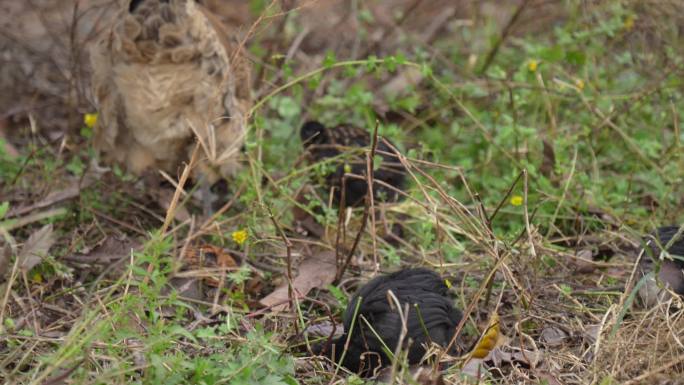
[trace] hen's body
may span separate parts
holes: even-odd
[[[345,312],[343,321],[345,333],[333,343],[335,359],[339,361],[349,334],[351,333],[350,343],[342,365],[353,372],[369,375],[378,367],[388,365],[391,361],[383,349],[383,342],[394,354],[401,332],[401,318],[394,303],[390,304],[387,292],[391,290],[402,306],[402,311],[405,304],[409,305],[407,324],[408,333],[404,343],[411,342],[407,347],[409,364],[417,364],[425,354],[424,346],[432,342],[444,347],[449,344],[462,317],[461,312],[453,306],[443,279],[434,272],[423,268],[403,270],[387,275],[377,277],[367,283],[354,295]],[[379,340],[363,319],[367,320],[380,338]],[[350,328],[354,320],[354,329]]]
[[[357,150],[371,146],[371,138],[368,132],[357,127],[346,125],[329,128],[317,122],[307,122],[302,126],[300,134],[303,145],[309,152],[313,161],[318,162],[337,157],[346,152],[350,153],[348,158],[340,159],[335,161],[335,171],[327,175],[325,183],[329,189],[334,189],[334,197],[336,202],[340,203],[342,187],[342,179],[345,172],[361,176],[363,179],[347,177],[344,183],[344,198],[346,206],[356,206],[362,204],[367,193],[367,183],[365,178],[367,166],[365,154]],[[395,152],[380,138],[377,145],[377,152],[382,160],[382,164],[377,165],[373,175],[376,182],[373,189],[374,200],[385,201],[396,201],[400,195],[394,189],[381,185],[377,181],[383,182],[397,189],[402,189],[405,179],[405,171],[395,156],[389,155]]]
[[[99,117],[95,132],[95,146],[103,153],[106,160],[123,164],[134,173],[139,174],[149,169],[162,169],[175,175],[181,163],[186,161],[197,137],[201,139],[205,161],[200,163],[200,170],[211,182],[218,176],[231,175],[238,167],[237,159],[244,140],[246,115],[250,106],[249,71],[245,62],[230,59],[240,57],[236,51],[238,45],[230,41],[224,29],[206,10],[191,0],[134,0],[127,3],[91,51],[91,62],[93,69],[93,86],[98,105]]]

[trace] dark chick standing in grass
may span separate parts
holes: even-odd
[[[374,278],[358,290],[351,300],[343,316],[344,334],[324,349],[326,355],[352,372],[365,376],[375,375],[376,369],[392,364],[392,357],[400,340],[402,322],[400,313],[408,303],[408,315],[406,319],[407,333],[403,341],[402,349],[408,352],[407,357],[408,364],[418,364],[425,354],[427,345],[434,343],[442,347],[448,346],[462,317],[462,313],[454,307],[444,280],[433,271],[423,268],[412,268]],[[401,306],[399,310],[395,302],[387,292],[391,291]]]
[[[367,191],[366,173],[367,165],[365,153],[358,150],[371,147],[372,139],[368,131],[360,128],[348,125],[342,125],[334,127],[326,127],[317,121],[309,121],[304,124],[299,132],[304,147],[308,152],[312,163],[319,162],[338,157],[333,163],[335,170],[326,176],[325,183],[328,190],[333,189],[333,196],[336,203],[340,204],[344,173],[353,174],[359,177],[347,177],[344,183],[344,200],[345,206],[359,206],[363,204]],[[390,146],[394,147],[391,143],[379,137],[376,152],[376,159],[381,159],[381,164],[375,164],[373,196],[375,201],[395,201],[401,196],[396,190],[401,190],[405,182],[405,170],[398,160]]]
[[[648,247],[641,259],[639,269],[644,275],[654,270],[659,265],[659,269],[657,272],[657,279],[649,279],[640,290],[639,293],[642,299],[647,306],[653,305],[660,298],[666,298],[669,296],[659,286],[655,281],[659,281],[662,285],[680,296],[684,296],[684,228],[681,232],[679,226],[667,226],[659,228],[647,237],[647,243]]]

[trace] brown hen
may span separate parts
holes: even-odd
[[[247,114],[251,104],[247,63],[238,54],[239,44],[231,40],[226,30],[205,8],[191,0],[134,0],[127,1],[96,44],[91,48],[90,55],[93,72],[92,82],[100,116],[93,136],[95,147],[102,152],[105,161],[120,163],[133,173],[140,174],[148,170],[161,169],[176,176],[180,164],[188,159],[197,137],[202,145],[203,160],[199,163],[199,172],[211,183],[221,177],[231,176],[237,169],[239,153],[244,141]]]

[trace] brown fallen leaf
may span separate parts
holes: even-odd
[[[541,371],[535,371],[534,375],[540,379],[543,384],[544,380],[548,385],[562,385],[562,381],[561,383],[555,376],[550,373]]]
[[[140,250],[140,243],[127,237],[109,236],[91,248],[84,249],[81,253],[64,256],[61,260],[75,263],[92,265],[96,264],[105,265],[109,265],[124,258],[129,259],[133,250]]]
[[[549,347],[554,347],[561,346],[566,339],[568,338],[568,334],[560,328],[555,327],[547,327],[542,330],[541,335],[541,340]]]
[[[333,334],[333,338],[338,338],[342,336],[344,329],[341,324],[337,325],[334,324],[329,321],[325,321],[308,326],[303,332],[310,338],[319,338],[324,337],[326,338],[332,334]]]
[[[58,203],[78,197],[82,190],[93,184],[97,179],[99,178],[91,173],[82,178],[74,179],[71,185],[61,190],[50,192],[46,197],[39,201],[29,205],[24,205],[13,208],[8,212],[7,217],[11,217],[20,216],[38,209],[40,209],[51,206]]]
[[[25,243],[18,256],[19,267],[25,272],[27,272],[40,263],[46,257],[49,250],[55,241],[53,234],[53,224],[48,224],[32,234]]]
[[[221,279],[220,276],[226,274],[227,272],[236,270],[241,264],[240,259],[236,256],[231,255],[228,251],[216,246],[208,244],[204,244],[199,246],[192,245],[187,248],[182,258],[183,266],[182,270],[190,274],[195,277],[202,277],[209,286],[215,287],[219,287]]]
[[[532,367],[533,368],[537,366],[541,358],[541,354],[539,352],[513,347],[499,347],[501,348],[494,349],[486,360],[488,362],[492,361],[494,367],[501,368],[504,364],[520,366],[528,368]]]
[[[332,283],[335,277],[336,270],[335,259],[335,253],[331,251],[324,251],[303,261],[299,267],[299,272],[292,284],[296,295],[299,296],[305,296],[314,288],[321,288]],[[279,312],[285,310],[289,307],[288,287],[287,283],[278,287],[271,293],[259,301],[262,306],[271,307],[273,312]]]
[[[461,369],[460,373],[466,376],[476,378],[480,378],[483,374],[487,372],[487,368],[485,364],[483,359],[477,358],[470,358],[464,365]]]
[[[173,277],[162,290],[162,295],[169,295],[172,291],[176,292],[179,298],[194,301],[208,301],[209,297],[204,292],[201,278]],[[176,308],[172,306],[162,306],[162,314],[167,317],[172,317],[176,312]]]
[[[542,139],[543,147],[543,159],[539,169],[540,173],[549,179],[553,180],[556,159],[553,144],[546,139]]]
[[[417,365],[409,368],[410,379],[400,376],[396,378],[392,378],[392,372],[391,368],[386,368],[381,370],[376,381],[377,384],[407,383],[418,385],[445,385],[444,377],[439,371],[435,371],[432,367],[428,366]]]
[[[11,254],[11,247],[9,243],[2,241],[0,244],[0,282],[4,282],[5,276],[9,270]]]
[[[486,357],[482,358],[474,358],[469,360],[461,369],[461,373],[474,378],[480,377],[491,368],[501,368],[506,365],[517,366],[521,366],[527,368],[532,368],[536,367],[541,359],[541,355],[539,352],[507,346],[499,346],[490,351]]]
[[[581,274],[589,274],[595,271],[599,267],[593,260],[593,252],[589,249],[581,249],[576,254],[576,258],[571,261],[575,268],[576,273]]]
[[[585,327],[585,329],[582,334],[584,338],[589,344],[593,344],[597,341],[600,334],[602,330],[602,328],[600,324],[592,324],[594,325],[589,325]]]
[[[171,205],[175,191],[171,189],[167,188],[160,188],[153,195],[160,207],[167,211],[171,208]],[[182,205],[175,207],[174,217],[178,222],[183,222],[190,219],[191,217],[190,213],[186,207]]]
[[[8,136],[7,132],[8,130],[9,123],[8,119],[4,118],[5,119],[0,119],[0,143],[2,144],[4,153],[11,159],[16,159],[19,155],[19,151],[7,140]]]

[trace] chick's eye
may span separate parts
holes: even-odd
[[[215,263],[217,260],[217,255],[216,253],[212,251],[209,251],[204,253],[205,259],[211,262]]]

